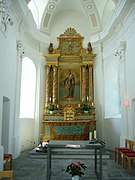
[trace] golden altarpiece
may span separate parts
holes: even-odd
[[[84,140],[89,139],[89,131],[96,129],[95,108],[93,106],[93,60],[96,55],[92,53],[92,47],[88,46],[92,44],[89,43],[87,48],[82,48],[83,38],[80,34],[78,34],[74,28],[68,28],[65,32],[58,37],[58,48],[54,50],[52,42],[50,45],[50,49],[48,49],[48,54],[44,55],[47,61],[46,68],[46,88],[45,101],[44,116],[42,124],[42,141],[51,140]],[[84,113],[81,104],[90,105],[91,107],[88,113]],[[51,106],[57,107],[52,115],[47,108]]]

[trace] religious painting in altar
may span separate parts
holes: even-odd
[[[81,71],[80,67],[59,67],[59,77],[58,81],[59,91],[59,101],[79,101],[80,99],[80,85]]]

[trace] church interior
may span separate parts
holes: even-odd
[[[73,142],[97,140],[103,143],[106,149],[119,154],[115,147],[125,147],[126,140],[130,140],[133,144],[131,145],[133,150],[135,138],[135,84],[134,80],[135,72],[135,56],[134,52],[135,42],[135,0],[37,0],[0,0],[0,171],[4,168],[3,164],[6,159],[10,160],[19,158],[22,152],[34,149],[40,145],[53,141],[57,142],[61,141],[75,141]],[[124,155],[123,157],[128,160],[128,155]],[[118,160],[121,164],[120,156]]]

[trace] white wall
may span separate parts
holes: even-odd
[[[15,97],[16,81],[16,74],[17,60],[16,53],[17,55],[16,48],[16,39],[13,32],[9,29],[6,34],[0,31],[0,49],[1,53],[0,54],[0,78],[1,76],[0,85],[0,126],[0,135],[3,135],[2,134],[2,123],[3,101],[3,97],[5,97],[9,99],[10,101],[10,110],[9,115],[10,113],[9,126],[9,132],[10,136],[8,138],[8,153],[12,153],[13,152],[13,148],[16,148],[14,147],[13,146],[13,137],[15,132],[13,132],[14,128],[14,115],[15,111],[14,110],[15,106],[15,102],[16,96]],[[0,145],[1,143],[1,138],[0,139]],[[0,136],[1,137],[3,136]]]
[[[28,26],[27,29],[24,23],[19,18],[14,19],[13,29],[9,27],[6,29],[8,30],[6,34],[0,31],[0,102],[0,138],[2,134],[2,127],[3,97],[10,99],[9,137],[8,152],[13,154],[13,158],[16,158],[19,154],[21,150],[32,148],[39,143],[39,135],[42,130],[42,124],[44,103],[45,85],[45,61],[43,55],[38,52],[45,46],[40,47],[40,42],[30,36],[24,31],[30,30]],[[135,85],[134,81],[135,73],[134,69],[135,65],[135,55],[134,51],[135,43],[134,41],[135,37],[135,23],[134,19],[135,15],[135,10],[133,6],[132,12],[123,24],[118,28],[118,32],[113,31],[113,37],[106,42],[98,43],[98,46],[95,46],[94,50],[97,55],[95,59],[94,68],[94,84],[95,100],[97,123],[97,133],[99,138],[105,139],[107,146],[107,148],[112,149],[116,146],[122,144],[123,141],[120,144],[120,137],[122,141],[125,137],[135,139],[133,131],[134,114]],[[17,57],[17,41],[18,39],[22,41],[26,55],[27,56],[34,61],[37,71],[37,87],[35,114],[35,119],[19,119],[19,89],[20,87],[19,80],[21,72],[21,62],[19,61],[22,57],[22,53]],[[122,78],[126,77],[126,83],[125,80],[121,82],[121,86],[120,93],[122,102],[128,97],[130,104],[128,107],[121,106],[121,118],[115,117],[113,115],[110,117],[105,117],[105,91],[104,87],[105,83],[106,71],[104,71],[105,66],[104,60],[109,62],[110,58],[115,61],[119,61],[119,57],[114,57],[114,50],[118,49],[121,41],[125,40],[126,44],[125,57],[119,62],[121,79]],[[77,12],[70,11],[70,17],[67,11],[64,11],[56,15],[50,26],[51,41],[54,43],[54,47],[57,48],[57,37],[69,27],[75,28],[84,38],[84,48],[90,40],[88,23],[83,15]],[[1,143],[1,138],[0,139],[0,169],[3,165],[3,156],[4,150]],[[41,39],[42,43],[47,44],[48,39]],[[43,51],[47,53],[47,48]],[[33,30],[32,33],[37,32]],[[27,35],[27,42],[26,39],[26,33]]]
[[[119,147],[120,145],[121,128],[121,119],[119,118],[107,118],[105,119],[104,120],[104,134],[106,146],[107,149],[111,149],[112,151],[115,147]]]
[[[41,129],[43,114],[44,101],[45,75],[45,60],[42,53],[37,52],[41,50],[39,48],[35,48],[39,50],[37,51],[31,49],[37,47],[38,42],[35,46],[32,43],[36,41],[29,41],[27,46],[27,41],[25,41],[25,29],[18,17],[14,15],[13,22],[13,26],[7,26],[6,32],[2,31],[0,26],[0,85],[0,169],[4,168],[3,167],[3,156],[6,149],[6,153],[12,153],[14,159],[20,155],[20,151],[26,149],[33,148],[34,141],[38,145],[39,139],[39,134],[41,133]],[[19,120],[20,93],[21,66],[21,60],[24,54],[23,53],[25,51],[26,55],[30,56],[36,65],[37,73],[37,77],[36,97],[35,116],[34,120],[30,120],[26,119],[22,120]],[[8,144],[5,150],[2,143],[2,131],[3,111],[3,97],[9,99],[10,103],[9,122],[8,124],[9,128],[8,132],[5,132],[7,145]],[[19,52],[17,45],[18,39],[23,44],[19,48]],[[40,81],[42,81],[42,86],[40,82]],[[43,40],[46,41],[46,39]]]
[[[35,139],[34,134],[35,130],[34,123],[35,125],[34,119],[21,118],[20,121],[20,146],[21,144],[20,150],[23,151],[27,149],[32,149],[35,145]]]
[[[20,125],[20,151],[26,150],[27,149],[31,149],[39,144],[40,139],[40,135],[42,132],[42,128],[43,112],[44,108],[45,90],[45,60],[43,56],[44,55],[39,54],[39,52],[33,51],[28,47],[27,48],[27,56],[34,62],[36,69],[36,87],[35,112],[34,117],[33,119],[29,118],[21,118],[19,119]]]
[[[54,48],[57,48],[58,46],[57,36],[58,38],[59,36],[59,35],[64,33],[66,29],[71,27],[75,29],[80,35],[84,37],[83,44],[83,45],[86,49],[88,43],[90,40],[90,34],[89,27],[89,23],[84,15],[76,11],[68,11],[64,10],[66,11],[62,11],[56,15],[51,23],[50,28],[50,41],[54,43]]]
[[[135,16],[135,9],[133,6],[132,12],[129,13],[129,16],[123,24],[118,29],[117,33],[114,32],[112,38],[103,43],[101,49],[102,49],[101,53],[97,46],[95,50],[101,54],[96,57],[95,64],[95,73],[96,77],[95,82],[95,101],[97,112],[97,123],[98,133],[99,137],[105,140],[108,148],[113,150],[113,148],[120,145],[124,145],[124,139],[127,138],[131,139],[135,139],[133,131],[134,112],[134,108],[135,88],[134,78],[135,74],[134,68],[135,66],[135,60],[134,62],[135,57],[134,50],[135,44],[134,40],[135,38],[135,22],[133,17]],[[121,104],[120,109],[117,109],[117,113],[113,115],[114,110],[110,111],[116,104],[116,102],[109,102],[114,104],[105,106],[106,100],[106,93],[111,86],[109,80],[111,81],[113,76],[117,75],[117,72],[114,72],[113,69],[117,64],[117,71],[118,71],[120,87],[119,88],[120,100]],[[126,48],[122,49],[120,48],[121,42],[126,44]],[[127,99],[129,102],[129,106],[125,107],[123,104]],[[118,49],[119,53],[121,50],[121,54],[117,56],[114,55]],[[107,110],[109,113],[109,117],[105,117]],[[108,77],[108,72],[111,78],[107,80]],[[111,67],[109,73],[108,70],[108,66]],[[113,89],[110,89],[109,92],[112,93]],[[114,92],[111,96],[115,96]],[[108,107],[110,110],[108,111]],[[108,97],[107,100],[108,102]],[[106,90],[107,87],[107,91]]]

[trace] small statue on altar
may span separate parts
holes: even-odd
[[[92,53],[92,47],[90,42],[89,41],[87,48],[87,50],[88,54]]]
[[[53,43],[50,43],[48,50],[49,54],[52,54],[54,50],[53,45]]]

